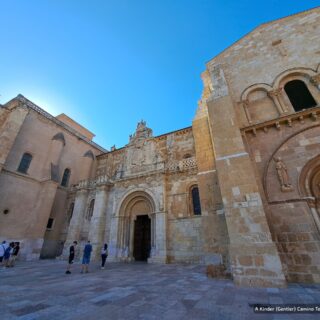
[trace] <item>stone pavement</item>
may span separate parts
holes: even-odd
[[[57,319],[61,320],[74,319],[80,320],[103,319],[210,319],[320,319],[319,314],[255,314],[249,304],[258,303],[264,304],[299,303],[320,303],[320,285],[307,285],[291,284],[287,289],[267,288],[242,288],[236,287],[231,280],[216,280],[208,279],[205,275],[205,267],[190,265],[156,265],[140,263],[108,263],[105,270],[100,270],[97,264],[92,264],[90,274],[80,274],[80,266],[75,264],[71,275],[64,274],[66,265],[64,261],[43,260],[34,262],[19,262],[15,268],[0,270],[0,320],[15,319]]]

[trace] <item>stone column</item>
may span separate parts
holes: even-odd
[[[108,245],[109,245],[108,252],[109,252],[108,261],[117,261],[118,259],[118,254],[119,246],[118,242],[119,236],[118,237],[119,222],[120,218],[118,216],[114,216],[111,218],[110,235]]]
[[[88,237],[93,247],[92,258],[96,260],[100,259],[100,252],[103,245],[106,241],[104,238],[106,225],[106,210],[107,206],[108,194],[109,187],[105,185],[100,185],[102,186],[97,186],[95,198],[94,210],[90,225]]]
[[[288,111],[288,109],[284,102],[283,103],[282,94],[282,88],[281,88],[271,91],[268,92],[268,96],[272,99],[276,106],[278,111],[280,117],[283,113],[284,113]]]
[[[249,101],[248,99],[243,101],[243,106],[245,113],[246,116],[249,124],[253,123],[252,122],[251,116],[249,110]]]
[[[166,212],[156,212],[155,215],[155,246],[151,250],[150,258],[148,260],[149,263],[166,263],[167,261],[167,257],[166,236],[167,229],[166,226],[166,216],[167,218]]]
[[[86,209],[88,194],[89,190],[85,188],[78,191],[77,190],[75,201],[73,213],[68,230],[67,238],[64,247],[64,256],[67,256],[69,253],[69,248],[73,241],[80,241],[80,235],[82,227],[84,216]]]
[[[213,84],[213,94],[207,102],[210,122],[212,130],[212,142],[215,153],[217,170],[230,241],[229,251],[231,263],[231,270],[235,283],[239,285],[250,286],[282,287],[286,283],[277,249],[271,238],[271,235],[262,203],[252,164],[243,142],[232,100],[223,70],[220,65],[213,65],[211,72]]]

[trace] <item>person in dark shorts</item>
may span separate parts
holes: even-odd
[[[89,239],[87,243],[85,246],[83,254],[82,266],[81,273],[87,273],[89,272],[88,268],[90,261],[91,254],[92,250],[92,244],[91,246]]]
[[[71,274],[71,270],[70,272],[71,266],[73,263],[75,255],[75,249],[77,245],[77,241],[75,241],[74,240],[73,245],[70,246],[69,251],[68,265],[67,270],[65,273],[67,274]]]
[[[13,248],[13,249],[9,262],[9,267],[14,267],[16,261],[20,248],[20,242],[15,242]]]
[[[104,269],[106,260],[108,255],[108,245],[105,243],[101,251],[101,261],[102,259],[101,269]]]

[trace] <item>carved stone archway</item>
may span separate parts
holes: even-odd
[[[148,192],[139,190],[137,191],[133,191],[124,197],[119,206],[118,211],[111,221],[111,234],[115,235],[110,240],[111,247],[110,260],[131,262],[134,261],[134,239],[135,223],[137,217],[146,216],[150,219],[151,224],[150,251],[148,262],[166,262],[166,216],[164,212],[158,212],[154,197]]]
[[[320,155],[319,155],[307,162],[301,171],[299,179],[299,189],[301,196],[307,199],[314,221],[320,233]]]

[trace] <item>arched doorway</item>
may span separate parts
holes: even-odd
[[[309,206],[315,223],[320,233],[320,155],[319,155],[308,162],[304,167],[301,172],[299,179],[299,186],[301,195],[305,197],[308,201]]]
[[[133,252],[133,256],[136,262],[137,261],[148,261],[146,260],[150,257],[151,243],[151,219],[147,216],[149,215],[138,215],[134,223],[134,231]]]
[[[153,199],[148,193],[141,191],[135,191],[127,196],[122,203],[120,207],[119,214],[117,245],[120,250],[122,260],[127,261],[147,261],[150,257],[151,249],[154,245],[154,236],[155,232],[154,228],[155,222],[155,207]]]

